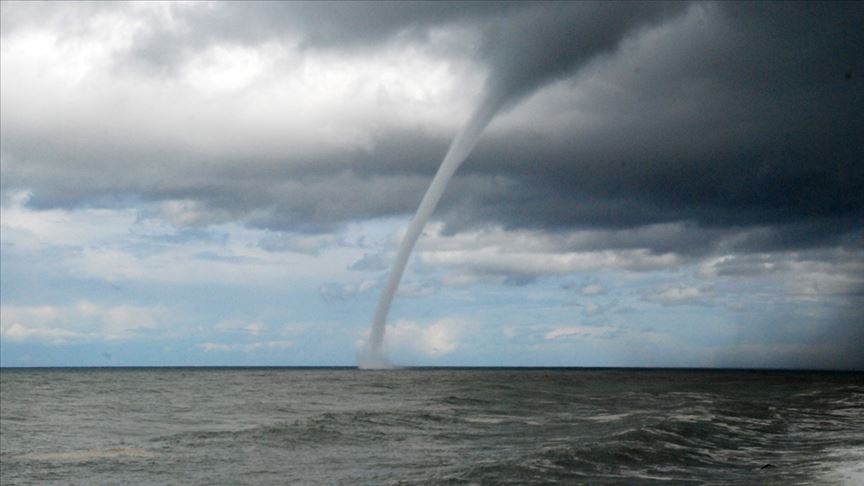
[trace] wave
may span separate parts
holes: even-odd
[[[15,459],[26,461],[63,462],[89,462],[107,460],[147,460],[156,458],[158,454],[150,450],[134,447],[109,447],[107,448],[96,448],[62,451],[34,452],[17,455]]]
[[[327,412],[293,420],[260,425],[239,429],[203,430],[187,431],[156,439],[160,441],[192,447],[209,445],[215,442],[229,441],[237,443],[252,443],[277,447],[314,446],[328,446],[338,442],[347,445],[385,440],[390,441],[399,441],[425,434],[432,435],[450,429],[456,420],[452,414],[421,410],[412,412],[370,411]]]

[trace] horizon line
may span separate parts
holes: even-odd
[[[356,365],[91,365],[7,366],[0,365],[0,370],[98,370],[173,369],[307,369],[331,369],[367,371],[373,371],[448,370],[589,370],[664,371],[694,371],[773,372],[864,372],[864,368],[810,368],[778,367],[704,367],[682,366],[570,366],[536,365],[519,366],[511,365],[409,365],[383,370],[367,370],[360,368]]]

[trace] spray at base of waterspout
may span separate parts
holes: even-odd
[[[366,344],[357,352],[357,361],[358,369],[369,370],[381,370],[398,369],[386,356],[383,350],[371,344]]]

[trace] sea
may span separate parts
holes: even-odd
[[[372,371],[349,368],[112,368],[18,369],[0,369],[0,482],[3,486],[41,484],[361,485],[634,484],[864,484],[864,372],[848,372],[649,369],[523,368],[412,368]]]

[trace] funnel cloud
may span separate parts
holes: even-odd
[[[589,3],[585,2],[566,6],[554,16],[544,16],[532,11],[505,20],[489,41],[491,66],[480,102],[462,130],[455,137],[408,227],[398,250],[395,261],[386,282],[375,314],[367,348],[358,354],[358,363],[361,368],[374,368],[387,367],[389,362],[384,355],[383,346],[387,315],[412,251],[424,227],[433,213],[455,172],[470,154],[486,127],[501,109],[513,105],[532,91],[566,73],[595,56],[613,48],[635,27],[648,24],[672,10],[669,5],[658,3],[634,3],[626,5],[604,2]]]

